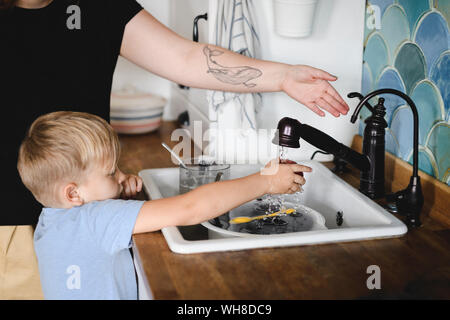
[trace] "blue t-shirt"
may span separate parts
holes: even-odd
[[[132,233],[139,211],[145,201],[127,200],[107,200],[90,202],[84,205],[67,209],[43,208],[34,235],[34,244],[39,266],[40,278],[45,299],[137,299],[137,287],[134,267],[130,251]]]

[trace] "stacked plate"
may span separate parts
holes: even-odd
[[[166,102],[165,98],[148,93],[139,91],[135,88],[129,86],[119,91],[115,91],[111,93],[110,123],[116,132],[124,134],[141,134],[157,130],[160,127],[163,113]]]

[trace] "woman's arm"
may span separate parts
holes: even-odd
[[[177,83],[192,87],[215,90],[235,92],[270,92],[283,91],[318,114],[324,116],[323,111],[319,107],[337,116],[348,113],[349,107],[328,81],[336,81],[335,77],[322,70],[302,65],[293,65],[254,59],[230,51],[213,45],[198,43],[185,39],[163,25],[146,11],[142,9],[126,26],[122,42],[121,55],[132,62],[153,73]]]

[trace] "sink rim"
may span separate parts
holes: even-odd
[[[378,211],[377,213],[381,215],[391,223],[381,225],[357,226],[352,226],[341,228],[322,230],[303,231],[294,233],[263,235],[253,235],[250,237],[230,237],[218,239],[196,240],[185,240],[176,226],[164,228],[161,230],[169,247],[173,252],[185,254],[207,252],[229,251],[273,247],[296,246],[355,241],[363,240],[402,237],[408,230],[406,225],[396,217],[388,212],[378,204],[363,194],[336,175],[318,161],[312,160],[303,160],[302,164],[313,165],[324,174],[349,187],[351,191],[361,200],[367,201],[367,204]],[[178,173],[179,167],[172,167],[168,168],[163,168],[145,169],[140,171],[139,175],[144,181],[144,189],[152,200],[163,198],[158,186],[153,177],[156,175]],[[256,165],[240,164],[232,166],[250,167]],[[325,240],[323,236],[324,232],[328,235]]]

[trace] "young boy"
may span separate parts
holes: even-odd
[[[152,201],[120,200],[121,196],[126,198],[134,195],[142,189],[142,180],[138,177],[122,173],[117,166],[120,153],[120,146],[117,136],[107,122],[92,114],[73,112],[55,112],[40,117],[33,122],[20,148],[18,168],[22,181],[44,207],[41,213],[34,237],[35,247],[45,299],[137,299],[137,286],[132,258],[129,250],[133,234],[155,231],[167,226],[193,225],[208,220],[267,193],[295,193],[305,182],[304,178],[294,172],[311,171],[308,167],[296,164],[281,164],[271,173],[267,164],[264,174],[258,173],[237,179],[208,184],[182,195]]]

